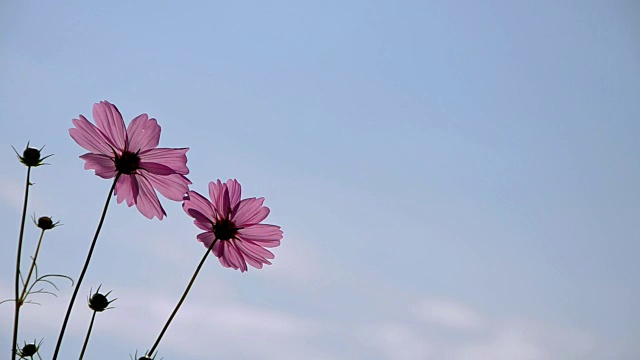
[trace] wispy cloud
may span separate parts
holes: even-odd
[[[433,347],[429,341],[411,327],[401,323],[384,323],[371,326],[370,325],[361,327],[355,331],[357,339],[361,345],[375,350],[373,353],[381,354],[375,358],[394,360],[420,360],[429,359],[433,352]]]
[[[424,299],[413,307],[414,314],[420,319],[428,323],[440,324],[447,327],[459,329],[471,329],[478,328],[482,323],[482,318],[480,315],[469,308],[453,301],[433,298],[431,299]]]
[[[599,359],[598,355],[594,355],[594,337],[576,329],[569,329],[553,324],[544,324],[524,319],[512,319],[504,320],[493,318],[475,311],[457,301],[440,298],[425,298],[410,307],[410,313],[414,315],[416,321],[371,323],[358,329],[359,338],[363,344],[378,350],[383,355],[379,358],[388,360],[405,359],[461,360],[466,359],[489,360],[539,360],[576,358],[587,359]]]
[[[461,360],[466,359],[489,360],[561,360],[570,358],[595,359],[606,358],[608,349],[603,340],[579,330],[522,318],[500,319],[473,310],[459,301],[442,298],[424,298],[412,303],[399,297],[394,307],[406,309],[406,317],[396,315],[385,319],[384,309],[375,310],[378,316],[369,320],[347,321],[337,317],[330,319],[317,315],[301,315],[296,312],[234,300],[238,297],[231,288],[208,286],[197,289],[187,300],[169,329],[159,349],[164,358],[196,359],[213,352],[221,358],[248,359],[335,359],[366,358],[386,360]],[[116,309],[108,311],[108,316],[98,316],[94,335],[107,342],[143,351],[151,345],[178,300],[179,294],[170,296],[162,292],[138,288],[118,288],[114,295],[120,299],[114,303]],[[66,290],[59,298],[49,298],[42,307],[29,307],[23,319],[24,329],[36,328],[50,340],[55,337],[67,297]],[[86,330],[90,311],[80,310],[85,307],[78,302],[76,312],[70,324],[67,346],[76,347]],[[10,323],[11,306],[0,307],[0,323]],[[11,293],[6,283],[0,289],[3,294]],[[8,339],[8,329],[1,329],[2,338]]]
[[[179,358],[199,358],[204,354],[215,352],[220,358],[251,359],[259,357],[265,359],[294,359],[303,357],[310,359],[330,359],[322,350],[312,345],[314,338],[320,334],[321,326],[312,319],[299,316],[283,311],[229,300],[226,293],[215,286],[190,296],[171,325],[159,348],[161,355],[181,354]],[[142,352],[151,345],[177,302],[179,295],[172,296],[142,289],[120,288],[112,295],[119,299],[113,303],[115,308],[97,316],[93,337],[105,342],[105,337],[110,338],[110,343],[123,344],[138,348]],[[23,313],[21,324],[25,334],[33,333],[33,329],[37,329],[37,336],[46,336],[48,347],[55,339],[68,296],[64,291],[59,298],[46,298],[43,306],[30,306]],[[79,299],[67,332],[66,343],[69,348],[75,348],[84,335],[90,313]],[[0,310],[0,323],[11,324],[12,306],[4,304]],[[9,339],[9,328],[3,327],[0,338]],[[10,288],[4,285],[0,289],[3,294],[10,294]]]
[[[6,204],[14,208],[19,211],[22,209],[24,198],[24,184],[20,184],[17,182],[4,179],[0,179],[0,200]]]

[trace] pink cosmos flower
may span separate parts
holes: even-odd
[[[267,207],[263,206],[264,198],[249,198],[241,200],[241,185],[235,180],[228,180],[225,184],[218,180],[209,184],[209,194],[211,201],[194,191],[190,191],[183,204],[183,208],[187,214],[194,218],[194,224],[199,228],[206,231],[196,236],[197,240],[202,242],[207,249],[213,244],[212,251],[219,259],[220,263],[225,267],[247,272],[247,263],[255,268],[261,269],[264,264],[271,264],[268,259],[273,259],[274,255],[268,250],[264,248],[278,247],[283,233],[278,226],[259,223],[266,218],[270,211]]]
[[[105,101],[93,105],[93,115],[97,128],[82,115],[73,120],[74,128],[69,129],[70,136],[81,146],[90,152],[79,157],[85,161],[85,169],[94,170],[97,176],[107,179],[118,176],[115,191],[118,204],[126,200],[129,207],[135,204],[139,211],[147,218],[157,217],[161,220],[166,214],[159,201],[156,190],[166,198],[176,201],[182,201],[191,183],[184,175],[188,174],[186,153],[190,148],[157,148],[159,141],[161,129],[154,118],[149,118],[147,114],[142,114],[134,118],[126,129],[122,116],[115,105]]]

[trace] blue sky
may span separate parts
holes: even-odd
[[[47,235],[39,263],[41,271],[78,275],[110,184],[82,168],[81,150],[67,134],[73,118],[90,115],[93,103],[107,99],[118,106],[126,122],[145,111],[162,125],[161,147],[191,147],[188,156],[193,190],[204,192],[209,180],[238,178],[246,196],[264,196],[272,211],[267,222],[282,225],[285,235],[272,266],[242,274],[222,267],[211,257],[158,350],[165,359],[561,359],[640,359],[639,273],[640,157],[640,7],[634,1],[514,2],[497,1],[413,2],[160,2],[21,1],[3,4],[0,16],[0,109],[1,133],[0,216],[5,235],[0,253],[0,298],[10,298],[24,173],[9,145],[21,148],[29,141],[55,154],[48,167],[36,169],[29,213],[52,216],[65,224]],[[194,239],[198,231],[176,202],[162,201],[169,217],[151,222],[127,206],[113,202],[63,346],[62,359],[77,356],[91,314],[82,302],[93,286],[113,290],[116,308],[98,316],[87,357],[91,359],[127,358],[130,353],[150,347],[205,249]],[[43,357],[50,357],[71,288],[63,284],[58,298],[41,298],[42,306],[25,307],[20,339],[44,338]],[[12,306],[0,305],[0,344],[9,349]],[[29,227],[24,251],[32,253],[38,232]]]

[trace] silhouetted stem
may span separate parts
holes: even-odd
[[[106,200],[102,214],[88,253],[85,263],[81,272],[69,303],[68,307],[57,342],[52,360],[56,360],[58,356],[59,351],[70,315],[78,292],[88,267],[100,232],[107,212],[107,210],[117,182],[119,178],[120,174],[118,173],[115,178]]]
[[[96,311],[93,311],[93,314],[90,323],[85,340],[80,354],[79,360],[82,360],[87,346],[94,322],[96,313]]]
[[[43,229],[40,236],[32,261],[28,275],[24,283],[22,292],[21,293],[19,298],[21,303],[24,303],[25,297],[29,282],[34,270],[42,241],[45,230]]]
[[[190,281],[181,298],[167,321],[154,344],[147,354],[148,356],[152,356],[153,353],[158,346],[164,334],[184,301],[194,282],[199,272],[212,249],[217,240],[216,238],[209,247],[201,260],[194,273]]]
[[[17,355],[17,340],[20,308],[22,304],[19,297],[20,285],[20,267],[21,255],[24,231],[30,182],[30,173],[31,167],[27,166],[27,171],[23,209],[19,234],[16,265],[15,284],[15,300],[14,323],[13,329],[12,352],[12,360],[15,360]]]

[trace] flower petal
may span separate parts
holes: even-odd
[[[264,258],[264,260],[269,259],[273,259],[275,258],[274,254],[260,245],[255,243],[251,241],[236,240],[235,242],[238,247],[244,252],[252,255],[257,258]]]
[[[258,245],[246,242],[240,241],[233,241],[236,248],[241,251],[243,255],[245,260],[252,266],[259,269],[263,268],[263,264],[271,265],[271,263],[268,259],[273,259],[274,255],[269,251],[263,248]]]
[[[206,216],[202,213],[199,211],[195,209],[188,209],[187,214],[195,219],[194,222],[198,227],[204,230],[211,231],[213,231],[213,227],[209,221],[209,226],[206,226],[208,220]]]
[[[247,271],[248,269],[247,264],[257,269],[262,269],[264,264],[272,265],[268,260],[256,257],[250,253],[245,252],[240,246],[238,242],[234,242],[234,245],[239,253],[240,253],[243,260],[244,266]]]
[[[106,136],[93,124],[87,120],[84,116],[80,115],[78,119],[73,119],[72,122],[76,128],[70,128],[69,133],[76,143],[87,150],[94,153],[114,156],[113,150],[107,144]]]
[[[138,181],[139,189],[139,194],[136,199],[136,205],[139,211],[146,217],[150,219],[157,216],[159,220],[162,220],[166,213],[161,205],[152,185],[145,177],[139,175],[135,177]]]
[[[125,149],[127,135],[125,125],[122,117],[118,109],[112,104],[106,101],[101,101],[100,103],[94,104],[93,111],[94,120],[99,128],[105,136],[107,141],[116,149],[121,151]]]
[[[140,162],[140,168],[141,168],[149,172],[154,174],[163,176],[165,175],[178,174],[173,169],[165,165],[157,163],[149,162]]]
[[[241,252],[243,257],[246,262],[253,267],[258,269],[262,269],[264,264],[272,264],[268,260],[261,257],[257,256],[249,251],[245,248],[243,248],[243,242],[234,242],[234,244],[239,251]]]
[[[199,229],[207,231],[212,231],[212,226],[211,222],[207,221],[208,222],[201,221],[195,218],[194,223]],[[195,211],[194,209],[193,211]]]
[[[182,201],[185,195],[189,190],[188,185],[192,183],[185,176],[178,174],[174,174],[163,176],[154,174],[149,172],[141,171],[140,175],[145,177],[152,185],[155,189],[159,191],[162,195],[168,199],[176,201]]]
[[[224,245],[225,241],[220,241],[215,243],[212,249],[212,251],[216,257],[218,257],[219,260],[221,264],[222,265],[227,268],[231,267],[231,265],[227,260],[225,250],[226,249]]]
[[[226,183],[229,192],[230,204],[231,208],[235,208],[238,203],[240,202],[241,192],[241,186],[236,179],[229,179]]]
[[[117,202],[122,203],[125,199],[128,206],[131,207],[136,203],[136,199],[139,195],[139,187],[138,182],[135,175],[121,174],[116,184],[115,193],[117,197]]]
[[[188,194],[189,198],[184,201],[182,206],[184,211],[189,215],[193,217],[198,221],[211,223],[215,221],[214,212],[213,206],[210,201],[198,193],[194,191],[189,191]],[[195,216],[197,211],[197,214],[201,214],[203,218],[200,218],[201,215]],[[210,227],[206,230],[211,230],[211,225]]]
[[[143,113],[132,120],[127,129],[128,145],[128,150],[134,153],[140,151],[155,149],[158,146],[161,132],[161,128],[157,123],[156,119],[153,118],[149,119],[147,114]]]
[[[226,258],[230,265],[235,269],[239,269],[243,272],[247,271],[247,265],[240,251],[234,246],[233,242],[229,241],[223,241],[225,248],[225,252]]]
[[[233,215],[232,221],[233,220],[237,227],[247,227],[261,222],[267,217],[270,211],[268,207],[262,206],[265,198],[249,198],[247,199],[243,199],[238,205]]]
[[[170,148],[156,148],[148,150],[141,151],[139,155],[141,164],[144,168],[144,163],[154,163],[163,165],[173,169],[176,173],[184,175],[189,174],[189,170],[186,164],[187,160],[186,153],[190,148],[178,148],[174,149]]]
[[[197,236],[197,240],[200,242],[208,249],[211,245],[216,239],[214,234],[210,232],[204,232],[198,235]]]
[[[225,202],[225,195],[227,198],[227,203],[229,203],[228,196],[228,191],[225,183],[224,185],[219,179],[215,182],[209,182],[209,194],[214,208],[218,217],[222,218],[226,218],[229,213],[228,209],[224,206]]]
[[[79,157],[85,161],[84,169],[89,170],[95,170],[96,175],[103,178],[108,179],[115,177],[116,173],[115,163],[113,159],[106,155],[90,153],[88,153]]]
[[[238,230],[236,237],[242,240],[257,243],[261,246],[269,248],[279,246],[283,235],[283,233],[279,226],[267,224],[258,224]]]

